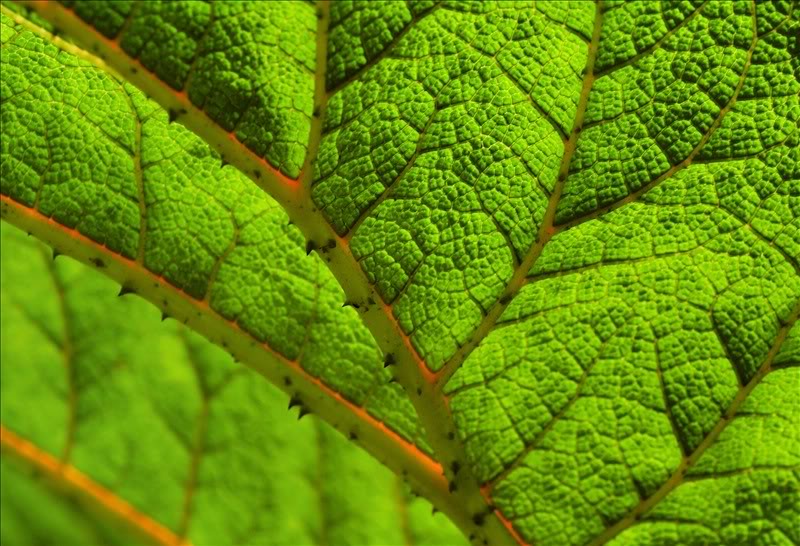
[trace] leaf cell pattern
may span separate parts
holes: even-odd
[[[700,510],[701,491],[720,495],[719,511],[731,509],[738,495],[778,490],[796,500],[798,457],[757,470],[747,464],[770,449],[739,457],[731,439],[749,422],[749,404],[771,404],[767,380],[741,406],[744,395],[764,377],[797,388],[795,370],[767,373],[789,325],[797,318],[800,289],[798,243],[800,179],[798,140],[797,24],[792,3],[711,2],[602,4],[561,4],[557,15],[545,1],[525,8],[496,5],[438,6],[420,16],[409,12],[402,21],[419,20],[368,61],[352,81],[335,84],[317,167],[316,197],[336,230],[349,236],[354,253],[430,369],[447,381],[443,391],[469,462],[500,510],[527,541],[536,544],[583,544],[618,533],[657,498],[672,519],[656,508],[614,540],[627,544],[658,536],[661,543],[746,542],[763,533],[795,539],[782,518],[799,515],[788,499],[763,523],[769,531],[743,530]],[[734,458],[754,476],[728,476],[730,468],[701,472],[713,457]],[[530,268],[521,283],[513,275],[520,266]],[[697,513],[697,519],[678,526],[683,513]],[[581,105],[581,82],[590,89]]]
[[[791,423],[798,419],[800,392],[797,321],[800,310],[800,57],[796,1],[526,2],[386,2],[332,2],[324,48],[328,66],[314,66],[318,86],[324,85],[319,132],[308,140],[310,171],[302,181],[336,240],[350,252],[442,397],[445,414],[427,418],[451,420],[455,442],[486,499],[519,542],[541,545],[798,543],[800,454]],[[39,206],[34,176],[13,181],[15,194]],[[137,134],[103,123],[110,136]],[[243,254],[237,276],[256,260]],[[225,193],[218,184],[206,190],[217,199]],[[228,257],[229,236],[217,248]],[[209,233],[207,225],[197,230],[198,241]],[[224,208],[241,214],[234,199]],[[107,238],[107,228],[88,235]],[[22,136],[27,123],[12,125]],[[250,312],[265,313],[259,301]]]
[[[251,370],[235,364],[229,355],[175,321],[160,322],[157,310],[139,298],[116,298],[117,285],[94,270],[62,256],[54,261],[48,248],[5,223],[2,227],[2,404],[2,536],[4,544],[68,543],[73,544],[347,544],[351,542],[424,545],[431,537],[449,545],[464,542],[457,530],[442,515],[432,518],[426,501],[411,498],[400,479],[315,418],[287,419],[286,397]],[[71,473],[81,472],[105,489],[104,503],[120,498],[138,511],[138,517],[121,517],[132,529],[111,523],[79,503],[72,505],[25,472],[17,459],[6,457],[11,433],[37,446],[36,457],[55,459]],[[160,530],[145,537],[132,533],[144,520]],[[375,483],[374,489],[360,486],[363,479]],[[374,509],[368,513],[361,508],[365,503]]]
[[[110,251],[130,259],[221,318],[286,359],[296,361],[306,371],[410,440],[426,445],[412,406],[379,363],[381,358],[373,340],[351,309],[341,309],[341,290],[320,259],[304,255],[302,236],[276,203],[230,166],[222,166],[218,155],[181,125],[168,123],[168,114],[130,85],[122,84],[103,72],[3,17],[3,194],[105,246]]]

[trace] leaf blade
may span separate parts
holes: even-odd
[[[419,516],[418,501],[409,500],[398,478],[322,423],[306,419],[298,423],[285,412],[286,397],[249,370],[235,364],[228,355],[175,322],[160,323],[154,308],[140,300],[115,298],[116,286],[93,270],[62,257],[52,264],[46,248],[8,225],[3,225],[3,310],[37,305],[35,298],[25,299],[26,292],[43,296],[57,289],[46,289],[50,277],[57,279],[76,339],[82,340],[73,353],[75,405],[68,411],[78,422],[69,455],[60,446],[71,441],[63,437],[47,448],[37,446],[66,415],[37,428],[42,412],[14,412],[10,401],[24,399],[42,409],[58,403],[68,404],[66,389],[47,389],[45,381],[24,381],[34,368],[44,373],[36,377],[66,375],[67,370],[56,359],[27,357],[30,318],[11,325],[3,321],[2,406],[3,462],[9,454],[41,468],[57,486],[57,496],[78,494],[86,508],[115,513],[114,521],[123,521],[161,544],[216,544],[229,541],[317,543],[327,537],[331,543],[347,543],[352,537],[367,542],[401,543],[404,524],[416,544],[426,543],[419,530],[428,524],[450,542],[459,542],[458,531],[439,516],[430,522]],[[418,515],[402,524],[406,505],[414,506]],[[401,497],[381,495],[385,487],[401,487]],[[381,485],[373,490],[358,486],[364,478]],[[14,258],[27,258],[25,268],[13,267]],[[263,505],[264,509],[243,513],[242,508]],[[365,502],[375,509],[370,513],[360,509]],[[10,496],[10,506],[24,500]],[[123,536],[111,535],[123,543],[131,543]],[[28,290],[18,288],[21,280],[27,281]],[[98,530],[103,528],[105,517],[100,515]],[[59,350],[66,342],[55,339]],[[253,474],[261,477],[254,486]]]

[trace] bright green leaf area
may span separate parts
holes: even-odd
[[[318,256],[305,256],[303,237],[273,200],[230,165],[222,168],[219,157],[203,141],[178,124],[168,124],[167,113],[134,88],[2,17],[2,193],[138,262],[192,298],[209,302],[211,309],[304,368],[410,440],[425,445],[413,408],[397,384],[389,384],[390,373],[382,368],[379,350],[353,310],[340,308],[345,296]]]
[[[555,187],[565,147],[561,136],[572,130],[594,23],[600,26],[599,46],[583,126],[555,212],[556,224],[579,220],[650,185],[692,155],[694,162],[667,190],[658,211],[647,212],[658,225],[657,229],[638,219],[642,211],[632,208],[617,223],[619,230],[581,238],[581,249],[546,250],[541,259],[579,260],[588,252],[606,261],[645,257],[683,250],[708,226],[695,226],[696,220],[665,216],[720,210],[784,253],[795,266],[800,262],[800,228],[792,183],[797,184],[799,102],[797,24],[790,3],[761,3],[753,12],[751,2],[684,3],[665,5],[655,2],[610,5],[596,21],[594,2],[543,2],[511,8],[495,3],[446,4],[425,13],[359,77],[330,98],[315,176],[314,196],[339,233],[350,233],[354,252],[431,368],[438,369],[469,337],[500,295],[536,238]],[[346,47],[358,17],[347,3],[333,3],[334,23],[339,9],[349,14],[331,33],[331,52]],[[367,22],[357,29],[364,44],[383,26],[395,28],[412,17],[387,10],[382,23]],[[691,186],[697,178],[707,183],[705,193],[682,196],[674,185]],[[585,231],[601,231],[606,219],[585,225]],[[702,202],[711,207],[683,211]],[[635,232],[626,226],[636,216]]]
[[[250,370],[235,363],[228,354],[174,321],[161,322],[157,310],[138,298],[116,298],[117,285],[90,268],[62,256],[53,262],[50,249],[7,224],[2,224],[2,390],[0,420],[4,426],[77,469],[164,526],[198,546],[205,544],[457,545],[464,537],[441,515],[431,516],[428,502],[411,498],[402,480],[313,416],[298,422],[286,409],[287,397]],[[2,454],[2,543],[17,546],[37,544],[134,544],[143,540],[105,518],[89,501],[77,502],[29,473],[15,459]]]
[[[323,217],[345,242],[430,370],[443,372],[451,417],[467,464],[523,540],[536,545],[800,544],[800,263],[800,23],[796,1],[689,1],[681,2],[562,1],[510,2],[331,2],[328,35],[313,36],[315,22],[294,25],[308,36],[285,39],[324,79],[327,91],[310,191]],[[135,91],[8,23],[3,30],[3,193],[142,263],[287,355],[418,443],[422,434],[403,391],[385,386],[377,349],[354,314],[338,309],[343,295],[320,261],[303,257],[301,238],[273,203],[184,130],[166,125],[166,116]],[[206,4],[153,2],[140,9],[123,3],[76,2],[74,12],[108,36],[122,35],[122,47],[174,88],[188,85],[189,98],[230,131],[226,121],[191,96],[194,79],[250,80],[281,63],[274,43],[242,65],[234,62],[240,45],[224,50],[225,70],[202,75],[206,37],[215,33]],[[268,5],[281,5],[275,25],[315,10],[308,4],[259,2],[242,8],[244,15],[222,20],[244,27],[230,38],[248,40],[251,20]],[[314,77],[305,82],[268,81],[263,92],[310,102]],[[170,32],[194,44],[157,56]],[[327,70],[314,65],[315,40],[327,40]],[[309,111],[281,104],[265,110],[276,118]],[[259,117],[259,134],[294,125]],[[164,68],[179,57],[195,68],[178,84],[181,70]],[[215,102],[235,96],[223,85]]]
[[[257,154],[292,178],[298,176],[306,154],[313,104],[317,19],[314,7],[306,2],[139,2],[125,1],[105,2],[69,0],[62,3],[99,30],[104,36],[115,40],[121,49],[176,90],[186,92],[191,102]]]
[[[333,59],[334,87],[315,173],[314,195],[337,231],[351,237],[353,251],[430,367],[439,370],[472,337],[546,227],[557,232],[535,259],[524,285],[476,350],[463,363],[445,388],[459,435],[478,478],[492,484],[494,501],[526,539],[538,544],[581,544],[590,541],[658,491],[721,421],[726,411],[760,370],[800,300],[800,122],[798,26],[791,2],[607,3],[596,16],[594,3],[538,2],[534,5],[446,4],[418,11],[388,10],[381,23],[365,22],[373,12],[333,3],[348,15],[332,30],[329,51],[350,50]],[[797,420],[800,375],[794,367],[770,373],[715,443],[688,473],[689,477],[638,525],[618,536],[622,543],[740,543],[797,542],[798,500],[798,437],[785,429]],[[566,147],[584,85],[591,85],[575,149]],[[381,27],[402,29],[376,53],[343,44],[379,39]],[[797,366],[796,350],[776,356],[775,365]],[[763,428],[762,442],[743,452],[740,446]],[[594,54],[593,78],[586,84],[584,67]],[[568,160],[568,177],[558,182],[559,164]],[[347,75],[370,63],[353,81],[341,81]],[[595,29],[599,34],[596,54],[589,43]],[[751,498],[752,508],[741,507],[741,496]],[[796,343],[791,333],[784,351]]]

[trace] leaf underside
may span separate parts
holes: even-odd
[[[7,432],[13,430],[46,454],[31,462],[50,456],[84,474],[164,528],[162,536],[195,544],[371,544],[415,544],[459,543],[458,531],[441,515],[432,520],[425,501],[411,499],[402,481],[314,417],[297,420],[286,412],[286,397],[254,372],[234,363],[229,355],[175,321],[160,322],[157,310],[138,298],[116,298],[118,286],[92,269],[63,257],[53,261],[49,249],[8,224],[2,224],[2,403],[3,449],[8,447]],[[8,545],[46,543],[93,544],[147,543],[146,538],[109,526],[80,503],[72,504],[53,495],[3,457],[2,542]],[[66,486],[67,493],[76,494],[85,488]],[[376,484],[373,489],[360,486],[364,479]],[[134,518],[122,518],[125,523],[138,523]]]
[[[463,496],[476,496],[517,542],[536,544],[763,544],[800,542],[800,437],[800,363],[797,318],[800,308],[800,30],[795,2],[693,2],[335,3],[319,5],[258,2],[250,4],[68,2],[37,11],[45,20],[70,23],[79,44],[100,51],[123,76],[163,88],[169,101],[184,101],[186,112],[166,112],[112,75],[4,16],[2,30],[2,190],[4,211],[23,206],[128,258],[278,352],[437,460]],[[219,155],[184,128],[168,122],[170,115],[191,126],[202,118],[275,173],[244,173],[276,196],[300,230],[263,191],[231,166],[220,167]],[[370,310],[339,307],[356,288],[376,294]],[[305,258],[303,235],[315,228],[330,235],[307,246],[319,256]],[[395,372],[380,365],[387,346],[400,347]],[[389,333],[376,327],[375,314],[395,326]],[[484,514],[467,514],[480,529]],[[241,169],[245,158],[223,157]]]

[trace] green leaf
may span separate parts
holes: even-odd
[[[796,323],[800,308],[800,54],[796,37],[800,29],[793,2],[711,1],[707,2],[455,2],[319,3],[311,91],[297,83],[286,97],[300,93],[314,105],[301,169],[294,172],[262,166],[262,157],[192,95],[193,76],[175,82],[141,52],[162,49],[161,35],[192,35],[193,24],[207,31],[175,56],[193,62],[214,50],[217,21],[187,16],[193,5],[155,3],[122,15],[115,4],[75,2],[68,10],[52,3],[33,5],[37,13],[102,57],[204,139],[280,204],[326,264],[372,335],[414,408],[433,455],[449,479],[449,514],[474,542],[556,544],[729,544],[799,542],[793,521],[800,519],[800,442],[791,429],[800,401]],[[196,63],[198,81],[217,78],[222,97],[234,95],[236,77],[246,79],[254,67]],[[251,12],[228,20],[236,39],[249,40],[252,21],[267,13],[266,3],[254,3]],[[266,43],[261,59],[278,57],[287,41]],[[243,50],[233,41],[220,54],[227,58]],[[287,21],[306,8],[305,4],[285,9]],[[227,192],[218,184],[209,190],[216,197]]]
[[[412,405],[384,367],[376,345],[351,308],[342,308],[343,294],[318,256],[306,256],[303,238],[276,203],[233,168],[221,165],[220,157],[182,126],[168,123],[168,114],[137,91],[79,57],[87,55],[66,44],[52,45],[3,14],[3,215],[50,243],[59,252],[72,254],[120,282],[120,294],[131,292],[149,299],[167,316],[190,325],[273,381],[297,401],[298,412],[321,413],[347,436],[352,437],[396,471],[405,474],[428,495],[448,495],[440,465],[432,459]],[[34,97],[44,94],[51,99],[37,106]],[[28,140],[15,138],[23,132]]]
[[[2,540],[4,544],[129,544],[142,542],[208,544],[459,544],[459,532],[442,516],[431,517],[428,503],[411,498],[402,480],[312,416],[297,423],[286,411],[287,396],[232,360],[230,356],[175,321],[160,322],[157,310],[137,298],[116,298],[117,285],[93,270],[64,257],[53,261],[48,248],[4,223],[2,227],[2,431]],[[127,503],[132,509],[126,513],[115,513],[116,503]],[[39,478],[24,469],[38,470]],[[33,444],[27,452],[19,447]]]

